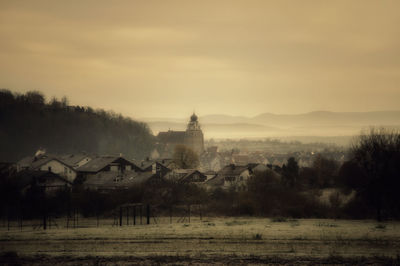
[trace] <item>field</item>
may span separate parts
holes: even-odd
[[[52,227],[48,230],[34,229],[30,226],[18,227],[2,227],[0,233],[0,250],[2,263],[13,263],[47,265],[60,263],[65,264],[156,264],[160,263],[173,264],[206,264],[210,263],[225,264],[265,264],[314,264],[318,263],[339,264],[345,263],[356,264],[395,264],[399,263],[400,249],[400,223],[394,221],[379,224],[374,221],[304,219],[232,218],[219,218],[205,217],[201,220],[192,218],[191,223],[177,223],[177,217],[171,221],[169,217],[156,220],[157,224],[129,226],[113,226],[113,220],[102,220],[98,228],[96,219],[80,220],[80,228],[66,228],[62,221],[57,222],[59,228]]]

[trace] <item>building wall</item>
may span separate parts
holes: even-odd
[[[58,174],[63,177],[67,179],[68,181],[73,182],[75,179],[77,174],[76,173],[73,169],[63,164],[56,160],[52,160],[44,164],[40,167],[40,170],[45,171],[49,171]]]
[[[223,187],[227,189],[227,188],[234,187],[238,190],[242,190],[242,188],[246,187],[247,183],[248,178],[249,180],[250,174],[249,170],[245,170],[238,176],[231,176],[233,177],[228,176],[224,177],[224,182]]]
[[[203,134],[201,130],[190,130],[188,129],[185,133],[185,135],[184,144],[190,148],[194,151],[199,155],[200,155],[203,153],[204,149],[204,138]]]

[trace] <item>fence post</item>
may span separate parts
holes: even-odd
[[[144,206],[140,205],[140,223],[142,226],[142,210],[143,208],[142,207]]]
[[[148,203],[146,207],[147,211],[147,224],[150,224],[150,206]]]
[[[119,214],[120,218],[119,216],[120,223],[120,226],[122,226],[122,207],[120,207],[120,216]]]
[[[136,225],[136,206],[133,206],[133,224]]]
[[[191,209],[191,206],[189,203],[188,207],[188,211],[189,221],[190,224]]]
[[[46,212],[44,212],[43,219],[43,229],[46,230],[47,228],[47,216]]]

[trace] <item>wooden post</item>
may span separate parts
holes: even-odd
[[[126,207],[126,221],[128,227],[129,225],[129,207],[130,206]]]
[[[79,213],[76,209],[76,224],[77,228],[79,226],[78,222],[79,224]]]
[[[171,205],[169,209],[170,211],[170,224],[172,224],[172,207]]]
[[[10,228],[10,209],[8,205],[7,207],[7,229],[9,232]]]
[[[189,224],[190,223],[191,209],[191,205],[188,205],[188,214],[189,218],[188,216],[189,220]]]
[[[46,212],[44,212],[43,219],[43,229],[46,230],[47,228],[47,217]]]
[[[140,205],[140,223],[142,226],[142,205]]]
[[[200,221],[201,219],[202,221],[202,205],[199,205]]]
[[[119,220],[119,225],[122,226],[122,207],[120,207],[120,211]]]
[[[20,215],[20,229],[22,232],[23,224],[23,212],[21,208]]]
[[[133,224],[136,225],[136,206],[133,206]]]
[[[147,224],[150,224],[150,206],[148,203],[146,207],[147,211]]]
[[[97,223],[97,227],[99,227],[99,216],[98,209],[96,213]]]

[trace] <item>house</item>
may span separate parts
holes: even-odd
[[[247,165],[249,170],[254,174],[259,173],[266,172],[268,168],[266,165],[259,163],[250,163]]]
[[[72,183],[59,175],[52,172],[39,170],[23,170],[18,172],[16,176],[12,180],[19,189],[24,193],[29,189],[35,187],[42,189],[46,194],[53,194],[60,190],[67,189],[71,189]]]
[[[89,156],[88,154],[84,153],[79,153],[75,154],[69,154],[57,156],[58,160],[59,159],[68,165],[72,166],[75,170],[76,169],[82,166],[87,163],[91,160],[93,156]]]
[[[90,161],[76,169],[81,176],[86,177],[93,175],[95,175],[100,172],[115,172],[121,174],[125,172],[136,171],[141,171],[141,168],[132,162],[122,157],[116,156],[100,156],[91,159]]]
[[[12,176],[16,173],[16,167],[15,163],[5,162],[0,162],[0,179],[7,178],[11,177]]]
[[[224,167],[219,171],[215,177],[207,181],[207,185],[211,187],[222,187],[223,189],[227,189],[244,190],[247,185],[247,181],[251,175],[250,171],[247,165],[243,166],[235,165],[236,164],[231,164]]]
[[[199,171],[195,169],[174,169],[165,176],[165,179],[181,183],[203,183],[207,180],[207,176]]]
[[[212,170],[210,170],[205,172],[204,171],[204,175],[206,175],[206,182],[211,179],[215,177],[217,174],[218,173]]]
[[[207,152],[203,153],[201,157],[200,158],[200,168],[204,171],[211,170],[215,171],[219,171],[222,167],[223,164],[221,162],[223,161],[222,158],[219,153],[215,152],[212,152],[216,149],[209,149]],[[213,151],[208,151],[211,150]]]
[[[246,154],[233,154],[232,157],[233,163],[237,164],[238,165],[243,165],[248,164],[249,160],[249,156]]]
[[[151,160],[147,158],[146,160],[139,162],[141,163],[136,163],[141,169],[142,172],[150,172],[156,173],[161,177],[173,169],[176,169],[177,167],[176,163],[171,159],[165,159]]]
[[[28,157],[24,158],[17,162],[17,172],[25,170],[42,171],[46,171],[54,173],[59,175],[64,178],[68,181],[72,183],[77,176],[77,171],[71,166],[67,164],[53,155],[42,154],[38,156]]]
[[[151,172],[137,172],[133,171],[127,172],[120,174],[117,172],[110,171],[106,172],[99,172],[93,175],[88,176],[83,183],[83,187],[86,189],[95,190],[105,192],[116,190],[124,190],[140,185],[145,184],[159,178],[155,177],[157,176]]]

